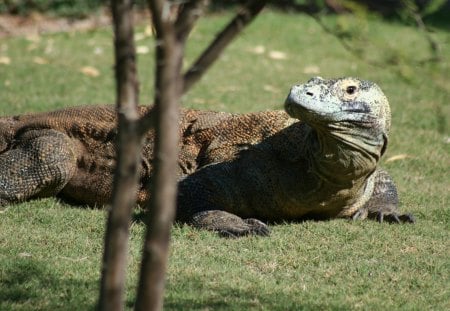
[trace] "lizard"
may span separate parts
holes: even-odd
[[[0,117],[0,206],[17,203],[36,198],[58,196],[69,202],[91,205],[104,205],[110,203],[116,159],[117,113],[113,105],[71,107],[49,112]],[[273,111],[250,113],[245,115],[189,109],[181,109],[179,125],[179,157],[177,174],[181,178],[210,163],[224,160],[232,157],[243,145],[255,143],[283,128],[290,118],[280,112]],[[139,172],[139,188],[137,192],[137,204],[144,205],[150,195],[148,189],[153,173],[153,146],[155,135],[151,129],[144,137]],[[138,109],[140,117],[149,114],[151,118],[155,108],[141,105]]]
[[[354,94],[369,93],[373,98],[364,97],[367,102],[357,100],[355,105],[364,105],[366,112],[351,107],[344,111],[371,120],[366,122],[368,133],[376,132],[380,137],[363,136],[376,146],[368,151],[363,143],[359,144],[358,122],[342,122],[354,126],[348,133],[337,127],[319,129],[320,118],[310,118],[312,114],[299,110],[293,90],[286,103],[286,111],[270,111],[242,114],[181,109],[178,175],[180,179],[177,213],[177,220],[232,236],[255,234],[268,235],[268,226],[254,217],[270,221],[299,219],[306,216],[367,218],[376,215],[381,222],[385,218],[392,221],[414,222],[410,214],[401,215],[397,213],[397,195],[395,185],[387,173],[377,168],[377,164],[386,147],[390,121],[389,103],[376,84],[351,78],[328,80],[316,78],[304,85],[326,85],[321,96],[325,106],[337,100],[327,91],[350,82]],[[57,111],[0,118],[0,206],[40,197],[58,196],[76,202],[91,205],[109,204],[116,160],[115,143],[117,132],[117,114],[113,106],[84,106],[61,109]],[[298,186],[306,188],[285,198],[276,196],[265,202],[279,201],[273,206],[263,205],[252,213],[247,203],[238,200],[243,193],[226,192],[228,188],[250,186],[254,178],[264,186],[253,189],[261,192],[261,198],[271,197],[274,191],[264,192],[269,188],[282,186],[283,170],[290,170],[301,177]],[[150,131],[144,138],[140,167],[140,182],[137,204],[143,204],[149,197],[148,187],[153,171],[153,150],[154,132]],[[323,134],[328,131],[352,139],[356,144],[342,144],[338,138],[330,141],[327,157],[342,157],[350,162],[345,183],[334,175],[342,173],[332,165],[340,159],[321,159],[320,151]],[[266,168],[260,164],[263,158],[268,160],[270,171],[266,180],[259,170]],[[217,199],[232,196],[234,208],[219,204]],[[294,204],[303,193],[310,206]],[[141,115],[152,113],[153,107],[138,107]],[[230,168],[243,171],[241,176],[230,174]],[[351,159],[354,154],[363,154],[361,162]],[[340,150],[342,146],[352,146],[347,152]],[[340,205],[345,206],[341,212],[335,213]],[[351,105],[352,100],[346,100],[345,105]],[[283,212],[276,210],[281,203]],[[293,179],[287,173],[286,180]],[[353,208],[346,208],[352,202]]]
[[[256,143],[248,146],[229,159],[207,165],[184,177],[179,184],[177,218],[194,226],[219,232],[222,236],[268,235],[271,231],[265,222],[296,221],[309,218],[318,219],[345,218],[358,219],[372,218],[381,221],[414,223],[415,219],[411,214],[400,214],[398,210],[398,196],[395,184],[391,176],[378,165],[387,148],[391,119],[389,102],[379,86],[372,82],[354,78],[324,79],[316,76],[303,84],[293,86],[285,102],[285,109],[288,115],[297,121]]]

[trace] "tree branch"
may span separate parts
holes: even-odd
[[[430,49],[432,53],[432,57],[428,61],[441,61],[441,48],[438,42],[431,37],[430,31],[424,22],[421,15],[418,11],[417,7],[410,1],[402,0],[402,4],[409,14],[413,19],[417,26],[424,34],[425,38],[428,42]]]
[[[208,0],[191,0],[184,3],[180,5],[180,9],[177,18],[175,22],[175,29],[177,37],[180,42],[185,42],[194,25],[197,20],[203,13],[204,9],[208,3]]]
[[[174,23],[171,22],[172,18],[167,16],[165,21],[153,12],[158,12],[162,15],[164,11],[171,11],[171,7],[167,7],[168,4],[160,3],[148,3],[150,10],[152,13],[152,21],[157,37],[157,44],[161,44],[162,40],[163,32],[168,31],[173,32],[172,36],[175,36],[170,40],[177,40],[182,46],[183,52],[186,40],[196,21],[200,16],[209,1],[207,0],[188,0],[184,3],[180,4],[178,15]],[[155,126],[155,113],[148,113],[140,120],[139,134],[142,135]],[[170,23],[166,30],[163,26],[164,22]],[[181,57],[179,65],[181,70],[183,57],[182,59]]]
[[[184,75],[183,80],[184,80],[183,93],[185,93],[200,79],[213,62],[215,62],[228,44],[254,19],[264,7],[267,1],[263,0],[262,1],[256,0],[249,0],[226,27],[218,34],[216,38],[202,54]]]

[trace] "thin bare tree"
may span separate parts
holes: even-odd
[[[147,115],[139,119],[137,111],[138,97],[138,84],[136,76],[135,51],[133,37],[132,0],[111,0],[115,38],[117,105],[119,115],[117,148],[118,160],[111,208],[108,217],[102,271],[101,290],[99,304],[99,310],[123,310],[126,258],[128,247],[129,224],[131,220],[132,208],[135,203],[142,138],[152,126],[155,130],[154,175],[151,186],[152,195],[147,207],[149,211],[146,232],[136,305],[136,310],[161,310],[162,306],[171,226],[175,215],[176,185],[176,171],[178,152],[178,135],[179,101],[182,94],[191,88],[217,59],[225,48],[263,8],[266,1],[249,0],[184,75],[182,71],[185,44],[189,34],[208,1],[204,0],[188,0],[179,2],[159,0],[148,0],[156,36],[155,108],[152,116]]]
[[[173,21],[163,13],[171,10],[165,6],[169,3],[159,0],[149,1],[149,6],[152,13],[153,24],[156,31],[157,48],[156,59],[156,87],[155,106],[157,110],[164,109],[165,114],[161,111],[156,122],[155,163],[155,175],[151,191],[152,195],[149,207],[149,214],[145,239],[136,306],[136,310],[140,311],[149,310],[162,310],[166,268],[168,255],[170,232],[176,209],[176,175],[178,136],[178,104],[182,93],[187,91],[202,75],[219,56],[223,50],[232,40],[252,19],[264,7],[264,1],[249,1],[245,7],[216,38],[184,76],[181,71],[184,53],[185,41],[198,16],[197,12],[203,8],[205,1],[189,1],[179,9],[178,18]]]
[[[141,137],[138,133],[137,128],[139,117],[137,110],[138,102],[138,83],[136,73],[136,61],[134,41],[134,30],[132,8],[132,0],[111,0],[114,29],[115,64],[116,90],[116,103],[118,115],[117,165],[114,180],[112,206],[109,212],[105,238],[100,296],[99,301],[99,310],[123,310],[123,298],[125,279],[125,270],[127,261],[128,247],[129,225],[133,208],[136,202],[136,192],[138,181],[138,172],[141,150]]]
[[[171,12],[170,3],[166,1],[156,0],[148,1],[157,40],[156,51],[155,108],[156,117],[155,124],[155,134],[154,175],[152,182],[151,197],[148,207],[149,212],[147,220],[146,234],[142,254],[142,262],[136,304],[136,310],[161,310],[170,235],[170,231],[175,213],[177,184],[178,136],[179,101],[183,90],[182,63],[186,38],[206,1],[199,0],[190,1],[180,7],[177,20],[173,20],[167,12]]]

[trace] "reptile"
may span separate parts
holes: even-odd
[[[390,106],[384,93],[375,83],[354,78],[326,79],[316,77],[303,84],[293,86],[285,102],[285,109],[288,115],[297,121],[260,141],[241,150],[234,157],[224,161],[207,165],[182,179],[179,184],[177,217],[197,227],[216,231],[224,236],[267,235],[271,232],[265,222],[296,221],[309,218],[316,219],[344,218],[361,219],[370,218],[398,223],[415,221],[412,214],[399,214],[397,189],[391,176],[378,165],[382,156],[386,151],[391,120]]]
[[[113,179],[116,162],[117,115],[115,107],[106,105],[71,107],[55,111],[6,117],[0,117],[0,206],[43,197],[57,196],[73,204],[104,205],[109,203],[113,186]],[[180,136],[177,174],[181,178],[208,164],[232,158],[242,146],[256,143],[273,134],[279,129],[285,127],[289,119],[284,113],[275,111],[251,113],[243,115],[220,112],[180,109],[179,132]],[[144,138],[139,171],[139,187],[137,194],[137,203],[143,205],[149,198],[148,186],[153,175],[153,153],[154,131],[150,130]],[[141,116],[148,114],[152,117],[154,107],[140,106],[138,109]]]
[[[380,88],[373,83],[353,78],[329,80],[314,78],[305,84],[293,87],[285,105],[286,111],[270,111],[242,114],[181,109],[178,173],[180,179],[177,212],[177,220],[197,227],[216,231],[225,236],[238,236],[250,234],[268,235],[270,230],[264,221],[298,220],[307,217],[327,218],[340,217],[365,218],[369,217],[397,222],[414,222],[412,215],[397,213],[398,199],[396,189],[391,177],[377,165],[386,148],[390,123],[389,105]],[[110,201],[116,158],[117,114],[114,106],[83,106],[42,113],[0,117],[0,206],[42,197],[58,196],[69,201],[91,205],[106,205]],[[137,191],[137,204],[144,204],[151,195],[148,191],[153,171],[153,150],[154,132],[150,130],[144,138],[140,164],[140,185]],[[153,108],[142,106],[139,110],[140,115],[153,114]]]

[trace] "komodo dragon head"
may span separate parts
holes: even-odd
[[[285,102],[285,109],[290,116],[302,120],[311,126],[316,132],[319,144],[315,153],[322,159],[314,161],[316,170],[320,171],[332,178],[333,172],[332,167],[337,163],[348,167],[350,176],[355,177],[369,173],[374,170],[381,156],[386,150],[391,117],[387,98],[375,83],[354,78],[326,79],[316,77],[303,84],[293,86]]]

